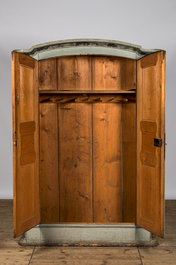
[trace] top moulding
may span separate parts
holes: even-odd
[[[45,59],[61,56],[78,55],[99,55],[116,56],[121,57],[138,60],[145,56],[162,50],[158,49],[144,49],[140,46],[128,43],[118,41],[114,41],[97,39],[77,39],[73,40],[66,40],[50,42],[34,46],[29,49],[19,50],[13,50],[19,53],[25,54],[39,61]]]

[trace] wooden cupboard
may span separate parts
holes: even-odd
[[[100,40],[73,40],[56,42],[35,46],[28,50],[17,50],[12,52],[13,132],[13,161],[14,183],[14,238],[38,224],[64,223],[115,224],[134,223],[159,236],[164,237],[164,191],[165,113],[164,109],[165,85],[165,50],[145,50],[138,46],[120,42]]]

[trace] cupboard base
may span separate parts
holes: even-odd
[[[20,245],[27,246],[31,245],[35,246],[39,246],[43,245],[48,246],[91,246],[95,247],[100,246],[157,246],[157,240],[151,233],[144,229],[133,224],[121,225],[104,225],[99,224],[95,225],[89,224],[40,224],[23,234],[19,242]]]

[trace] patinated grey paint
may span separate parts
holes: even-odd
[[[106,224],[40,224],[23,234],[23,235],[18,244],[25,245],[60,245],[64,244],[73,245],[78,244],[83,245],[90,244],[90,245],[94,244],[102,246],[122,246],[126,245],[135,246],[153,246],[157,243],[156,239],[152,236],[150,232],[138,226],[130,224],[126,225],[121,224],[117,225]]]
[[[144,49],[140,46],[128,43],[116,41],[107,40],[93,39],[77,39],[75,40],[66,40],[62,41],[50,42],[34,46],[29,49],[21,50],[15,50],[16,52],[26,54],[39,61],[40,60],[59,56],[72,55],[81,55],[85,54],[96,55],[103,55],[116,56],[133,59],[137,60],[145,56],[159,51],[155,49],[150,50]]]

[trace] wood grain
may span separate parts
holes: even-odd
[[[64,247],[54,247],[50,248],[44,247],[39,247],[41,248],[36,248],[32,259],[31,264],[45,264],[43,263],[52,264],[58,264],[58,260],[61,265],[65,264],[72,265],[76,265],[80,263],[82,265],[88,265],[86,264],[95,265],[106,264],[110,265],[117,264],[123,264],[140,265],[141,263],[137,248],[122,247],[118,248],[114,247],[104,247],[106,248],[100,247],[96,248],[90,247],[68,247],[70,248]]]
[[[20,134],[23,135],[31,133],[35,133],[34,132],[36,128],[36,125],[34,121],[32,121],[28,122],[20,123]]]
[[[57,104],[40,104],[40,187],[41,221],[43,223],[54,223],[59,222],[59,187],[58,164],[58,119]]]
[[[148,133],[142,133],[142,151],[144,151],[150,153],[155,154],[154,138],[154,134]]]
[[[60,222],[93,222],[92,205],[92,106],[87,104],[63,104],[58,106],[59,117],[59,167],[60,189]]]
[[[164,234],[164,158],[164,146],[160,147],[151,147],[151,139],[147,140],[146,141],[147,133],[150,139],[152,134],[155,138],[160,138],[164,141],[164,69],[165,59],[162,51],[153,55],[155,59],[157,55],[157,61],[155,66],[150,64],[144,68],[141,68],[141,62],[147,58],[142,59],[137,62],[137,75],[138,79],[137,88],[138,89],[137,94],[137,146],[137,224],[157,235],[163,238]],[[151,124],[157,123],[152,127],[148,126],[150,121]],[[150,55],[150,61],[152,56]],[[145,140],[143,136],[143,135],[145,135]]]
[[[34,144],[34,137],[35,139],[34,133],[36,128],[36,124],[33,120],[32,122],[26,122],[20,123],[19,128],[21,129],[19,129],[21,136],[21,152],[20,161],[20,165],[23,166],[34,163],[36,158],[36,154]]]
[[[176,200],[165,200],[166,207],[165,216],[166,223],[165,230],[165,239],[157,238],[160,246],[145,248],[138,247],[138,253],[136,247],[90,247],[44,247],[35,247],[35,251],[33,253],[34,247],[26,247],[18,245],[19,238],[14,239],[12,236],[13,230],[13,200],[4,200],[0,200],[0,222],[1,226],[0,235],[0,264],[30,264],[41,264],[58,264],[58,259],[61,264],[67,262],[67,264],[87,263],[90,264],[100,264],[111,261],[114,263],[131,264],[137,264],[140,257],[144,265],[145,264],[151,264],[155,263],[162,264],[175,264],[176,254],[176,232],[175,228],[176,210]]]
[[[37,98],[34,99],[34,92],[35,94],[39,94],[38,93],[38,83],[36,87],[34,87],[35,79],[38,79],[38,72],[36,72],[36,69],[30,68],[29,67],[20,65],[19,69],[20,73],[20,78],[19,89],[20,89],[19,93],[20,109],[20,123],[25,122],[33,121],[34,119],[34,115],[36,115],[34,108],[34,100],[38,104],[38,95],[37,96]],[[34,70],[35,72],[36,75],[34,75]],[[37,112],[38,110],[38,106],[37,107]],[[22,57],[22,55],[19,56]],[[35,92],[34,90],[35,88]]]
[[[93,124],[94,142],[93,146],[95,159],[93,167],[94,189],[94,215],[95,221],[106,221],[110,222],[113,221],[120,222],[122,219],[122,176],[121,145],[121,105],[119,104],[114,106],[109,103],[107,104],[102,104],[94,105],[93,118],[94,120]],[[92,59],[92,86],[93,90],[117,90],[136,89],[136,62],[133,60],[104,56],[94,56]],[[113,157],[114,163],[107,164],[107,161],[112,160],[108,158],[106,160],[106,156]],[[111,186],[108,182],[110,180],[117,184]],[[128,220],[134,219],[134,213],[132,219],[129,214]],[[134,191],[132,196],[133,196],[132,204],[134,204]],[[112,138],[110,138],[110,134],[112,131]]]
[[[62,57],[58,58],[58,90],[90,90],[91,88],[91,57],[89,56],[69,56],[65,57]]]
[[[136,94],[136,90],[135,89],[133,90],[107,90],[109,91],[103,90],[84,90],[80,89],[82,90],[73,90],[75,91],[69,90],[63,90],[51,91],[41,90],[39,91],[39,95],[43,95],[41,94],[48,95],[52,95],[50,94],[59,95],[67,95],[72,94],[77,95],[86,93],[89,94],[108,94],[106,95],[112,94],[119,95],[117,94],[121,94],[123,95],[124,93],[126,97],[126,94],[130,94],[132,96],[131,94]]]
[[[34,151],[29,153],[23,154],[20,156],[20,166],[24,166],[29,165],[34,163],[36,159],[36,152]]]
[[[19,61],[20,65],[29,67],[30,68],[34,69],[35,67],[35,63],[34,59],[28,56],[26,56],[20,55],[19,57]]]
[[[166,246],[168,247],[152,248],[139,248],[140,256],[141,254],[143,264],[148,265],[156,263],[155,264],[165,265],[163,264],[175,265],[176,255],[176,247],[172,247]]]
[[[39,61],[39,90],[57,90],[57,59],[55,58],[52,58],[48,59]]]
[[[142,164],[147,165],[153,167],[155,167],[157,164],[157,159],[155,155],[150,153],[144,152],[142,151],[140,154],[140,160]]]
[[[94,201],[94,222],[122,222],[122,178],[121,165],[122,161],[121,152],[121,104],[110,104],[94,104],[93,107],[93,187],[94,195],[93,193]]]
[[[14,123],[16,123],[15,129],[15,133],[17,141],[17,146],[14,150],[17,152],[17,156],[14,162],[17,166],[14,166],[14,237],[16,237],[23,233],[27,230],[39,223],[40,218],[39,205],[39,146],[38,123],[38,65],[37,61],[25,55],[13,52],[13,60],[14,70],[12,83],[14,84],[14,91],[15,99],[13,105],[15,109]],[[36,129],[34,133],[34,142],[33,146],[35,157],[31,157],[31,153],[22,154],[24,144],[22,146],[20,129],[22,126],[22,133],[23,131],[23,125],[27,122],[35,122],[36,126]],[[31,133],[31,126],[27,126],[25,129],[25,133]],[[24,146],[27,153],[31,148],[30,144],[28,147]],[[33,60],[33,64],[31,64],[31,60]],[[23,65],[19,63],[23,61]],[[33,67],[34,63],[36,67]]]
[[[134,60],[124,58],[108,56],[92,56],[92,89],[95,90],[118,90],[135,89],[136,87],[136,61]]]
[[[141,99],[143,104],[142,113],[142,120],[148,121],[152,122],[151,121],[155,122],[156,118],[158,115],[157,110],[158,112],[157,105],[159,99],[160,101],[160,98],[157,98],[157,88],[156,82],[157,74],[156,66],[152,66],[142,69],[141,67],[142,74],[142,78],[143,82],[141,90],[138,94],[141,92]],[[160,81],[161,80],[157,80],[159,83]]]
[[[30,261],[30,256],[31,258],[34,248],[33,246],[24,247],[20,246],[13,247],[13,246],[11,247],[1,248],[0,263],[2,265],[17,265],[15,264],[22,265],[28,265]]]
[[[140,129],[143,133],[147,133],[147,132],[149,133],[153,133],[154,135],[157,131],[157,126],[155,122],[145,121],[141,121],[140,124]]]
[[[158,58],[157,53],[155,53],[144,57],[141,61],[141,68],[147,68],[145,67],[155,66]]]
[[[21,154],[23,154],[34,151],[34,134],[27,134],[29,135],[25,135],[21,136]]]
[[[51,93],[53,94],[44,94],[40,95],[40,103],[122,103],[124,104],[132,102],[134,103],[135,101],[135,99],[130,97],[129,95],[112,94],[108,95],[104,94],[96,94],[98,95],[91,94],[93,95],[83,93],[82,95],[80,94],[69,94],[65,93],[64,95],[55,94]]]
[[[92,222],[92,142],[92,106],[87,104],[77,104],[79,103],[71,104],[64,103],[58,105],[59,140],[59,168],[60,190],[60,222]],[[87,56],[65,56],[57,59],[58,71],[58,90],[91,90],[91,57]]]

